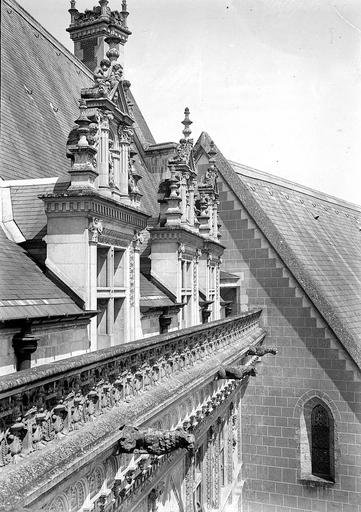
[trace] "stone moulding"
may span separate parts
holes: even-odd
[[[129,403],[136,397],[175,373],[187,370],[196,363],[211,357],[253,330],[257,329],[261,310],[256,310],[252,312],[171,333],[150,338],[72,358],[4,377],[0,383],[0,467],[19,462],[33,453],[83,427],[108,411],[122,403]]]
[[[126,225],[131,225],[142,229],[146,228],[147,220],[149,216],[144,212],[132,208],[96,194],[90,194],[69,193],[61,195],[49,194],[40,197],[44,202],[47,216],[62,216],[66,215],[75,216],[82,216],[86,215],[98,218],[107,218],[118,223],[120,222]]]
[[[172,372],[164,378],[158,380],[157,384],[131,397],[129,401],[121,400],[113,407],[93,416],[92,420],[84,423],[80,428],[47,443],[41,448],[19,459],[19,464],[12,464],[0,470],[0,502],[7,506],[24,505],[33,507],[52,493],[55,486],[73,475],[75,470],[84,467],[106,452],[110,453],[117,448],[117,443],[120,437],[119,425],[125,424],[145,427],[150,424],[165,410],[180,400],[184,400],[202,386],[214,382],[214,375],[220,365],[233,364],[243,359],[250,345],[259,345],[267,333],[258,325],[259,311],[251,313],[246,328],[241,317],[213,322],[213,331],[217,331],[217,337],[221,345],[207,355],[203,355],[183,369]],[[211,323],[184,330],[180,332],[155,337],[153,341],[175,340],[179,334],[185,337],[185,344],[191,338],[194,331],[203,332],[209,341]],[[190,410],[190,416],[183,420],[181,415],[179,425],[186,429],[196,420]],[[221,396],[217,396],[219,389],[216,391],[214,413],[216,413]],[[231,327],[226,340],[222,334],[227,332],[221,328]],[[230,386],[242,386],[244,382],[235,382]],[[253,364],[253,357],[249,362]],[[98,352],[105,352],[111,349]]]

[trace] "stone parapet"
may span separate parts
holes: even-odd
[[[80,461],[111,447],[120,435],[115,426],[123,423],[139,425],[147,421],[158,408],[165,406],[204,382],[213,380],[220,364],[227,364],[245,356],[250,345],[260,343],[266,334],[258,325],[261,310],[256,310],[249,313],[115,347],[76,357],[4,377],[0,384],[0,403],[4,428],[1,434],[1,463],[4,467],[0,471],[1,487],[4,491],[4,503],[15,500],[20,505],[29,504],[45,491],[44,486],[49,485],[49,470],[58,481]],[[20,485],[14,487],[16,480]]]

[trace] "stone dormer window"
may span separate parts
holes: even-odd
[[[99,246],[97,248],[97,309],[100,311],[98,315],[98,342],[99,347],[105,347],[126,342],[125,322],[125,299],[126,295],[125,278],[125,251],[112,246]]]

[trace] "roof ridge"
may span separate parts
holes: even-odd
[[[302,193],[337,205],[361,212],[361,206],[343,199],[337,197],[296,182],[294,182],[285,178],[271,174],[231,160],[227,159],[230,164],[238,169],[234,169],[236,173],[245,176],[284,187],[299,193]],[[249,172],[249,174],[243,173],[239,168]]]
[[[14,9],[22,18],[36,29],[40,33],[52,44],[59,50],[74,64],[82,71],[92,79],[93,75],[87,67],[70,51],[61,43],[42,25],[27,11],[15,0],[4,0],[4,3]]]

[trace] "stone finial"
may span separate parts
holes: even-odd
[[[128,12],[127,9],[127,2],[126,0],[122,0],[122,11],[123,13],[127,13]]]
[[[109,0],[99,0],[99,4],[101,8],[101,16],[103,16],[107,15],[107,7],[109,2],[107,1]]]
[[[78,126],[78,131],[79,137],[78,146],[88,146],[89,144],[86,136],[89,131],[89,126],[91,122],[85,113],[87,108],[85,100],[81,99],[79,102],[80,116],[75,122]]]
[[[76,0],[71,0],[70,3],[71,9],[76,9]]]
[[[184,120],[182,122],[183,126],[184,124],[183,134],[185,139],[188,139],[191,134],[190,126],[193,122],[189,119],[190,111],[188,107],[186,107],[184,112],[185,116]]]
[[[216,163],[215,157],[217,153],[216,148],[215,150],[215,145],[213,141],[211,141],[210,146],[208,153],[209,162],[212,166],[213,165]]]

